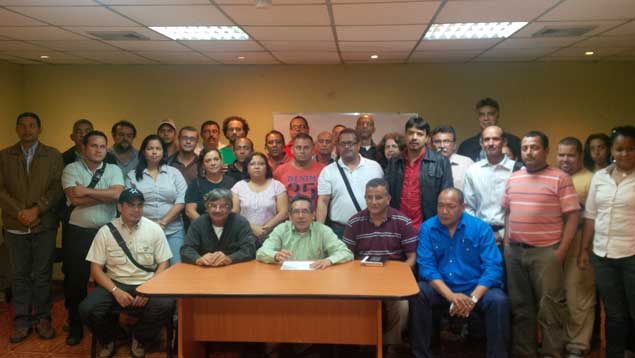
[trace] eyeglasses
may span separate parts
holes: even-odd
[[[432,140],[433,144],[438,145],[447,145],[452,144],[455,142],[451,140]]]
[[[291,125],[290,128],[297,131],[300,130],[308,129],[309,128],[305,125]]]
[[[211,204],[205,204],[206,208],[216,210],[225,210],[229,209],[229,205],[227,204],[213,204],[209,203]]]
[[[198,138],[196,137],[187,136],[184,136],[180,137],[181,140],[186,141],[197,141]]]
[[[355,141],[342,141],[344,142],[339,142],[338,145],[342,147],[352,147],[354,146],[359,142]]]

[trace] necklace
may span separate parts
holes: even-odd
[[[616,166],[614,172],[619,175],[622,178],[626,177],[632,173],[633,171],[633,169],[627,172],[619,170]]]

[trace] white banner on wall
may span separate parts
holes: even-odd
[[[375,143],[379,142],[385,133],[394,132],[404,133],[404,128],[406,120],[413,116],[417,116],[417,113],[378,113],[364,112],[346,113],[324,112],[311,112],[307,113],[273,113],[273,129],[277,130],[284,134],[287,141],[289,140],[289,124],[291,119],[299,114],[308,120],[310,128],[310,135],[315,139],[320,132],[325,131],[331,131],[336,124],[341,124],[354,129],[359,116],[363,114],[371,114],[374,118],[376,130],[373,139]]]

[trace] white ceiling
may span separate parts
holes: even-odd
[[[454,63],[516,61],[540,62],[545,61],[635,61],[635,0],[323,0],[273,0],[273,5],[264,9],[255,8],[253,0],[0,0],[0,61],[28,64],[284,64],[401,63]],[[528,21],[528,25],[507,39],[430,41],[422,39],[431,23],[486,22],[492,21]],[[252,37],[247,41],[174,41],[147,28],[151,26],[176,26],[182,25],[238,25]],[[594,29],[581,36],[549,38],[532,36],[546,27],[566,27],[590,25]],[[94,31],[132,31],[147,37],[147,41],[103,41],[88,33]],[[585,56],[585,51],[594,51],[594,56]],[[370,55],[379,55],[378,59],[371,59]]]

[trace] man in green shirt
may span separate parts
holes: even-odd
[[[300,195],[293,198],[290,203],[290,219],[279,225],[273,230],[256,254],[256,260],[267,263],[280,263],[286,260],[316,260],[311,266],[315,269],[323,269],[334,264],[346,262],[353,259],[353,254],[328,226],[315,221],[315,215],[313,203],[309,197]]]

